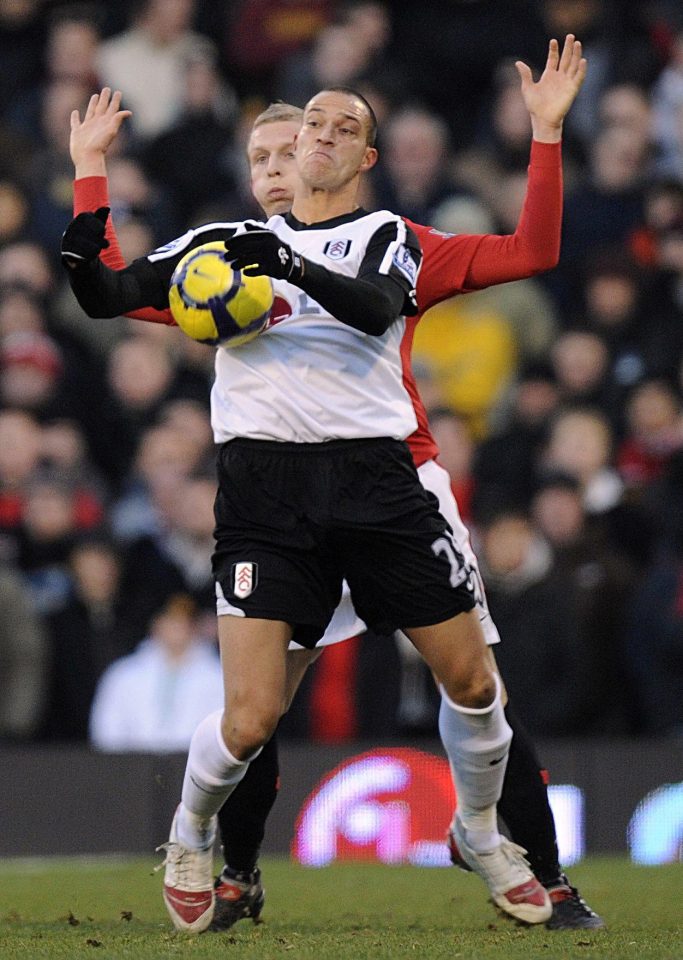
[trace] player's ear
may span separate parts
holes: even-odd
[[[361,173],[369,170],[374,167],[378,160],[378,152],[376,148],[367,146],[364,157],[359,169]]]

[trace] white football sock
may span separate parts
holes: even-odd
[[[224,742],[221,727],[223,711],[218,710],[206,717],[197,727],[191,741],[182,790],[182,798],[177,817],[177,830],[179,842],[192,849],[205,849],[212,845],[215,838],[216,823],[213,819],[234,789],[244,776],[251,760],[258,756],[258,750],[249,760],[239,761],[233,756]]]
[[[495,673],[496,693],[493,704],[481,709],[464,707],[453,702],[442,687],[439,720],[439,731],[449,759],[456,789],[458,817],[467,831],[467,840],[477,852],[484,852],[500,843],[497,822],[496,804],[500,798],[512,733],[504,714],[500,693],[500,682]]]

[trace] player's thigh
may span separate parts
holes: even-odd
[[[317,660],[323,651],[319,646],[312,650],[303,648],[292,649],[291,643],[287,654],[286,677],[285,711],[288,710],[308,668]]]
[[[220,616],[218,620],[218,631],[224,682],[225,714],[236,724],[243,725],[247,722],[255,727],[274,725],[285,708],[287,693],[287,648],[293,629],[285,622],[235,616]]]
[[[466,706],[473,707],[485,706],[491,702],[494,692],[492,661],[484,638],[476,609],[458,615],[442,623],[406,629],[405,632],[428,664],[451,699]]]

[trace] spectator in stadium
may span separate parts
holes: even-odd
[[[208,476],[213,473],[215,450],[206,401],[206,394],[203,395],[202,402],[185,398],[169,400],[160,410],[159,424],[175,429],[194,445],[195,453],[193,471],[195,475]],[[209,354],[212,369],[214,358]],[[202,351],[205,358],[208,351]],[[207,374],[206,380],[211,380]],[[194,342],[185,338],[190,343]]]
[[[104,469],[117,491],[121,490],[133,462],[138,444],[145,431],[153,426],[163,404],[172,396],[175,366],[168,344],[161,346],[136,333],[118,342],[109,355],[106,373],[106,388],[107,400],[98,414],[99,433],[92,428],[89,435],[94,458]]]
[[[161,753],[186,751],[195,728],[209,710],[221,708],[223,698],[222,674],[216,648],[198,634],[196,610],[191,598],[178,593],[169,599],[151,621],[148,635],[133,653],[112,663],[105,671],[97,686],[90,716],[90,741],[96,749],[108,752],[152,752]]]
[[[568,135],[588,145],[601,129],[600,105],[604,92],[615,84],[641,84],[650,85],[661,67],[662,39],[656,27],[657,21],[647,4],[613,3],[602,0],[542,0],[539,5],[544,29],[550,35],[560,35],[570,28],[586,38],[586,53],[596,65],[579,95],[576,106],[568,118]]]
[[[435,209],[447,199],[462,193],[450,179],[450,139],[447,125],[435,114],[421,107],[405,107],[390,115],[383,132],[383,151],[381,163],[373,180],[373,184],[378,208],[397,209],[405,216],[417,222],[430,223]]]
[[[284,62],[275,86],[286,102],[306,102],[320,87],[353,83],[369,70],[373,51],[364,38],[348,26],[341,23],[333,23],[323,28],[316,37],[310,50],[300,52]]]
[[[28,593],[12,566],[0,562],[0,740],[27,740],[33,738],[38,732],[47,681],[47,646],[41,621],[33,607]]]
[[[201,455],[195,439],[171,424],[157,424],[141,432],[130,471],[124,474],[124,485],[122,494],[115,502],[111,512],[112,523],[115,536],[121,543],[129,543],[141,537],[159,535],[165,527],[175,495],[177,485],[190,476],[199,465]]]
[[[628,131],[638,144],[640,143],[649,150],[652,145],[653,129],[652,109],[650,100],[645,89],[635,83],[617,83],[606,88],[601,97],[598,106],[599,127],[623,129]]]
[[[74,740],[83,741],[87,739],[90,710],[97,683],[105,668],[115,659],[131,652],[144,634],[149,617],[142,620],[134,596],[126,593],[121,559],[113,543],[100,531],[77,537],[68,557],[69,591],[63,603],[44,617],[49,650],[49,680],[42,714],[41,739],[51,741]]]
[[[336,15],[332,22],[319,31],[310,47],[296,52],[284,60],[279,69],[273,88],[282,99],[291,103],[304,103],[319,89],[326,86],[345,84],[365,91],[388,95],[394,104],[406,93],[405,82],[401,71],[396,70],[386,56],[386,49],[391,37],[392,28],[386,5],[378,0],[347,0],[337,6]]]
[[[659,237],[667,231],[676,227],[683,219],[683,182],[673,177],[656,177],[650,179],[645,189],[644,199],[643,222],[635,228],[629,239],[628,250],[637,265],[643,268],[657,268],[659,264]]]
[[[665,380],[647,379],[637,385],[629,396],[626,413],[626,433],[616,450],[616,466],[626,485],[627,489],[636,493],[662,477],[673,454],[683,448],[683,415],[680,395],[671,383]]]
[[[18,565],[30,589],[34,608],[43,616],[64,605],[69,592],[68,557],[72,546],[79,532],[96,527],[102,516],[101,505],[92,499],[86,503],[87,511],[79,511],[87,495],[57,475],[42,472],[33,478],[26,492],[19,538]]]
[[[81,79],[64,78],[49,80],[40,102],[40,125],[41,139],[28,163],[28,176],[31,187],[31,235],[50,252],[61,235],[61,227],[68,210],[69,198],[69,145],[64,126],[68,122],[69,104],[86,103],[92,87]]]
[[[467,419],[447,406],[427,409],[428,420],[432,434],[439,450],[439,461],[449,474],[452,490],[458,506],[460,514],[465,524],[469,526],[472,519],[471,513],[475,482],[473,471],[473,464],[475,453],[475,444]]]
[[[161,179],[154,180],[147,173],[141,160],[129,152],[113,156],[110,163],[111,204],[122,223],[132,220],[142,220],[152,232],[156,242],[160,237],[167,236],[169,230],[184,230],[187,224],[171,201],[169,189]]]
[[[0,246],[5,245],[19,239],[28,232],[29,222],[29,201],[24,187],[15,180],[3,177],[0,181]]]
[[[41,419],[68,412],[63,407],[64,398],[60,396],[64,366],[60,350],[54,340],[45,333],[19,331],[9,334],[0,341],[0,402],[2,406],[30,411]]]
[[[92,523],[87,526],[94,526],[103,520],[102,507],[108,500],[108,490],[104,478],[98,472],[90,461],[86,435],[77,420],[56,419],[43,424],[42,431],[41,458],[43,465],[65,481],[90,494],[78,508],[80,518],[85,522],[87,516],[92,516]]]
[[[637,706],[642,730],[649,736],[665,736],[680,739],[683,734],[683,717],[681,711],[683,692],[683,511],[680,493],[683,476],[683,458],[678,456],[676,466],[677,496],[669,501],[667,516],[667,536],[636,590],[624,646],[624,654],[638,692]]]
[[[663,274],[669,296],[675,307],[677,316],[679,320],[683,313],[683,218],[679,217],[659,233],[657,240],[657,266]],[[680,343],[680,336],[676,342]]]
[[[5,115],[8,107],[17,102],[26,91],[41,78],[42,58],[44,46],[44,25],[42,21],[42,5],[40,0],[25,0],[21,3],[4,3],[0,5],[0,45],[4,53],[0,60],[0,115]]]
[[[592,259],[585,272],[581,286],[583,303],[579,317],[585,326],[601,335],[609,350],[609,375],[614,387],[613,403],[623,409],[627,393],[644,377],[675,377],[677,360],[683,348],[683,334],[680,311],[674,305],[662,277],[657,274],[656,267],[642,268],[624,248],[603,250]]]
[[[13,284],[9,283],[0,287],[0,341],[10,334],[22,332],[42,334],[46,328],[45,316],[41,299],[33,292],[21,283]]]
[[[510,696],[529,730],[537,736],[569,736],[585,731],[594,703],[590,650],[578,613],[578,593],[576,585],[567,573],[558,568],[549,544],[539,533],[526,513],[502,506],[489,517],[479,521],[481,571],[485,581],[492,615],[505,639],[495,653]]]
[[[643,221],[644,185],[649,155],[643,144],[635,141],[628,130],[616,128],[604,128],[590,145],[588,174],[584,182],[579,182],[568,191],[563,224],[563,255],[561,268],[553,278],[556,295],[560,297],[562,307],[569,312],[577,307],[577,293],[580,289],[580,274],[590,262],[591,257],[602,247],[624,245],[632,231]]]
[[[465,297],[454,297],[437,304],[427,311],[416,330],[412,349],[416,361],[427,365],[436,381],[444,403],[468,418],[469,425],[477,439],[486,436],[489,414],[514,376],[517,358],[513,330],[499,303],[478,300],[476,295]]]
[[[18,540],[23,518],[28,487],[39,468],[42,448],[41,428],[35,418],[26,412],[0,409],[0,562],[16,563],[19,549]]]
[[[565,406],[578,405],[593,405],[615,418],[619,412],[611,408],[613,402],[610,390],[611,385],[609,377],[609,354],[607,345],[598,332],[577,327],[572,327],[559,334],[550,350],[550,358],[557,384],[560,402]]]
[[[130,542],[125,549],[126,586],[131,602],[137,609],[151,612],[156,609],[173,593],[184,593],[191,597],[201,612],[213,611],[215,607],[215,590],[210,561],[213,545],[215,484],[210,477],[191,476],[176,478],[168,491],[168,503],[161,528]]]
[[[628,608],[637,580],[637,571],[633,561],[606,538],[604,529],[592,523],[583,503],[579,481],[571,475],[558,471],[552,471],[541,476],[531,504],[531,513],[537,527],[552,549],[557,570],[570,581],[576,601],[580,634],[585,640],[584,654],[591,676],[591,687],[586,696],[586,731],[607,736],[631,735],[637,731],[637,721],[633,705],[636,701],[632,680],[623,662],[622,651]]]
[[[681,121],[683,110],[683,28],[680,24],[670,53],[670,59],[659,75],[652,89],[652,106],[654,117],[654,134],[658,152],[656,160],[657,171],[662,175],[675,178],[680,181],[683,167],[683,133]]]
[[[545,59],[546,37],[563,36],[576,29],[573,23],[566,31],[544,30],[534,5],[511,5],[504,0],[489,0],[485,3],[454,3],[450,0],[434,0],[419,7],[419,15],[405,16],[405,5],[395,0],[388,3],[392,13],[393,41],[391,52],[408,78],[410,94],[444,119],[459,149],[466,147],[476,139],[481,122],[482,106],[490,101],[497,66],[506,58],[517,57],[541,69]]]
[[[533,492],[536,472],[536,462],[545,444],[548,425],[559,404],[559,393],[554,371],[548,363],[536,362],[524,366],[492,415],[492,431],[478,446],[474,457],[475,499],[473,506],[475,517],[481,509],[504,498],[516,504],[527,504]]]
[[[184,65],[189,60],[214,52],[214,44],[210,39],[192,30],[197,0],[143,0],[137,7],[131,28],[106,40],[100,45],[97,61],[98,72],[102,82],[123,91],[127,106],[134,112],[133,131],[138,140],[145,141],[164,132],[175,122],[183,106]]]
[[[21,285],[45,302],[55,293],[56,285],[54,273],[45,248],[39,243],[23,239],[10,243],[0,249],[0,286]]]
[[[251,97],[255,95],[269,99],[282,95],[275,78],[283,62],[311,45],[334,16],[338,5],[330,0],[243,0],[235,10],[231,7],[221,9],[218,22],[214,21],[213,36],[221,37],[222,60],[226,63],[232,79],[242,96]],[[259,23],[259,31],[254,30],[254,23]]]
[[[236,108],[236,94],[222,81],[214,50],[206,50],[184,62],[183,100],[177,117],[169,127],[145,146],[141,159],[148,176],[168,189],[169,198],[182,226],[201,221],[201,209],[208,204],[226,206],[235,188],[236,176],[233,145]]]
[[[626,498],[623,480],[614,466],[615,434],[606,415],[595,407],[559,408],[551,423],[546,446],[536,467],[538,472],[547,469],[564,471],[579,480],[583,502],[591,523],[602,530],[602,536],[615,547],[628,555],[637,566],[642,566],[649,558],[652,545],[652,534],[647,525],[642,510]]]

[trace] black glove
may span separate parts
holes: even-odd
[[[106,207],[100,207],[95,213],[89,212],[82,212],[75,217],[67,227],[62,237],[61,246],[61,255],[63,263],[70,267],[89,262],[96,259],[101,251],[109,246],[109,242],[105,237],[105,228],[110,209]]]
[[[304,259],[269,229],[257,227],[247,224],[246,233],[234,236],[225,242],[228,260],[234,268],[240,270],[247,276],[267,275],[273,278],[287,280],[295,284],[304,275]]]

